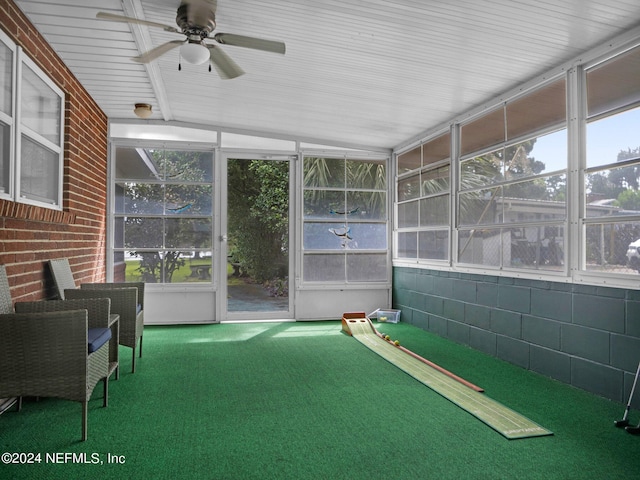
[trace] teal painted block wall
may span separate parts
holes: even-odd
[[[634,290],[592,286],[401,267],[395,267],[393,273],[393,308],[402,310],[401,320],[433,333],[528,369],[615,401],[626,404],[640,356],[640,291]],[[634,401],[634,407],[640,408],[640,401]]]

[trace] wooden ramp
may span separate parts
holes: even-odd
[[[382,338],[365,314],[357,311],[343,314],[342,323],[342,330],[379,355],[439,394],[468,412],[501,434],[508,439],[516,439],[541,436],[552,435],[552,432],[538,425],[525,417],[483,394],[481,389],[444,370],[430,365],[413,353]]]

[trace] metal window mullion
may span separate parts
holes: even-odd
[[[567,127],[568,157],[567,192],[568,205],[565,250],[569,252],[565,257],[565,273],[572,277],[578,272],[586,267],[586,232],[583,221],[586,217],[586,191],[585,187],[586,151],[586,71],[579,66],[568,70],[567,93],[567,110],[568,123]]]
[[[450,174],[449,229],[449,254],[448,265],[451,266],[459,262],[458,255],[458,226],[459,210],[458,212],[460,185],[459,186],[460,172],[460,137],[461,127],[458,123],[451,126],[451,132],[450,139],[451,143],[450,148],[450,156],[451,160],[450,169]]]

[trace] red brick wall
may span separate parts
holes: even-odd
[[[64,91],[66,96],[65,117],[63,211],[56,211],[0,199],[0,264],[6,264],[13,302],[51,298],[54,294],[52,280],[46,264],[50,258],[68,257],[77,283],[105,280],[106,201],[107,183],[107,117],[12,0],[0,0],[0,27]]]

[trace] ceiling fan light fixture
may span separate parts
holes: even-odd
[[[152,107],[150,104],[142,103],[136,103],[133,111],[136,116],[144,119],[149,118],[152,114]]]
[[[210,59],[210,53],[207,47],[199,43],[193,43],[189,42],[184,44],[180,48],[180,54],[182,58],[186,61],[190,63],[195,65],[199,65],[204,63]]]

